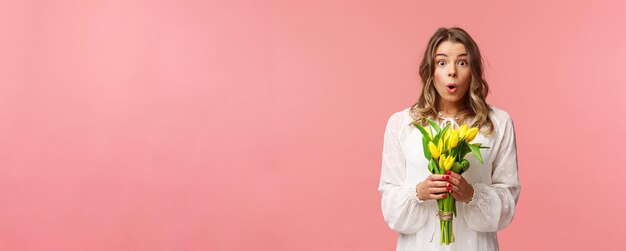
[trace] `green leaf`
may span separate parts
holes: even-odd
[[[479,160],[482,165],[483,162],[482,157],[480,151],[480,143],[476,144],[470,144],[468,145],[475,157]]]
[[[438,131],[438,132],[433,138],[433,143],[438,144],[439,140],[443,137],[449,126],[447,126],[442,130]]]
[[[421,132],[423,137],[425,137],[429,140],[431,139],[430,136],[430,135],[427,130],[418,123],[416,122],[414,122],[413,125],[417,127],[420,131]]]
[[[435,174],[443,174],[442,170],[439,168],[438,163],[438,162],[433,159],[430,159],[431,163],[428,164],[431,164],[432,162],[433,169],[435,171],[431,173]]]
[[[470,148],[469,148],[467,143],[465,141],[461,141],[460,143],[459,141],[460,147],[460,154],[459,154],[461,159],[464,159],[466,155],[470,152],[471,152]]]
[[[428,166],[429,171],[433,174],[436,174],[436,165],[434,161],[434,159],[430,159]]]
[[[431,141],[426,137],[422,137],[423,147],[424,151],[424,155],[426,158],[427,159],[431,159],[432,157],[432,156],[428,147],[428,143]]]
[[[441,137],[443,137],[448,129],[449,129],[450,125],[446,125],[440,132]]]
[[[450,125],[447,125],[442,129],[441,134],[442,135],[444,135],[447,130],[449,129]]]
[[[444,137],[445,133],[446,133],[450,126],[451,125],[446,125],[441,131],[440,133],[441,137]],[[443,148],[445,152],[447,148],[448,142],[444,139],[444,146]]]
[[[457,158],[458,147],[453,147],[455,148],[452,148],[449,154],[449,155],[454,156],[455,156],[455,161],[459,161],[458,157],[457,159],[456,156]]]
[[[482,146],[482,143],[475,143],[477,144],[473,144],[479,146],[480,149],[487,149],[491,147],[486,146]]]
[[[426,118],[428,122],[437,132],[438,134],[441,130],[441,129],[437,123],[432,120],[428,118]]]
[[[426,159],[430,159],[432,155],[431,154],[428,148],[428,144],[431,140],[430,135],[426,129],[418,123],[414,121],[413,125],[419,129],[422,135],[422,139],[424,152],[424,157],[425,155]]]

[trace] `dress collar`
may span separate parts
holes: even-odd
[[[458,123],[456,121],[460,118],[456,117],[445,117],[442,112],[438,112],[438,120],[442,120],[439,124],[441,128],[445,127],[446,125],[450,124],[452,128],[458,129],[459,127]]]

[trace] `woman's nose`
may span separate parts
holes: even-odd
[[[449,70],[448,76],[452,77],[456,77],[456,72],[454,67],[450,67],[452,68]]]

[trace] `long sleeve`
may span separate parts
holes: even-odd
[[[513,219],[517,202],[521,188],[519,183],[516,147],[515,132],[512,119],[506,114],[500,126],[503,133],[493,164],[492,181],[491,185],[480,183],[473,184],[475,192],[471,201],[464,206],[465,213],[461,214],[470,229],[481,232],[494,232],[502,229],[509,225]]]
[[[382,211],[385,221],[391,229],[401,233],[415,233],[420,226],[424,224],[427,218],[426,214],[423,209],[425,203],[417,198],[416,193],[416,183],[407,184],[406,179],[406,162],[401,149],[400,140],[401,130],[403,126],[403,114],[399,112],[394,114],[389,118],[384,135],[384,140],[381,176],[378,190],[382,195]]]

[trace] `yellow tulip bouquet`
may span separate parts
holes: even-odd
[[[434,174],[444,174],[450,170],[456,173],[461,174],[469,169],[470,164],[468,160],[464,159],[465,155],[470,152],[483,164],[480,148],[489,148],[479,143],[471,144],[478,132],[478,127],[469,128],[466,124],[461,125],[457,131],[448,124],[442,130],[439,125],[432,120],[426,118],[431,127],[429,131],[417,122],[412,123],[422,132],[422,140],[425,158],[429,160],[428,167],[429,171]],[[448,191],[445,198],[437,200],[438,206],[438,215],[440,219],[441,231],[441,237],[440,244],[449,244],[454,242],[454,235],[452,229],[452,224],[453,214],[456,218],[456,205],[455,200]],[[432,128],[437,133],[433,136]]]

